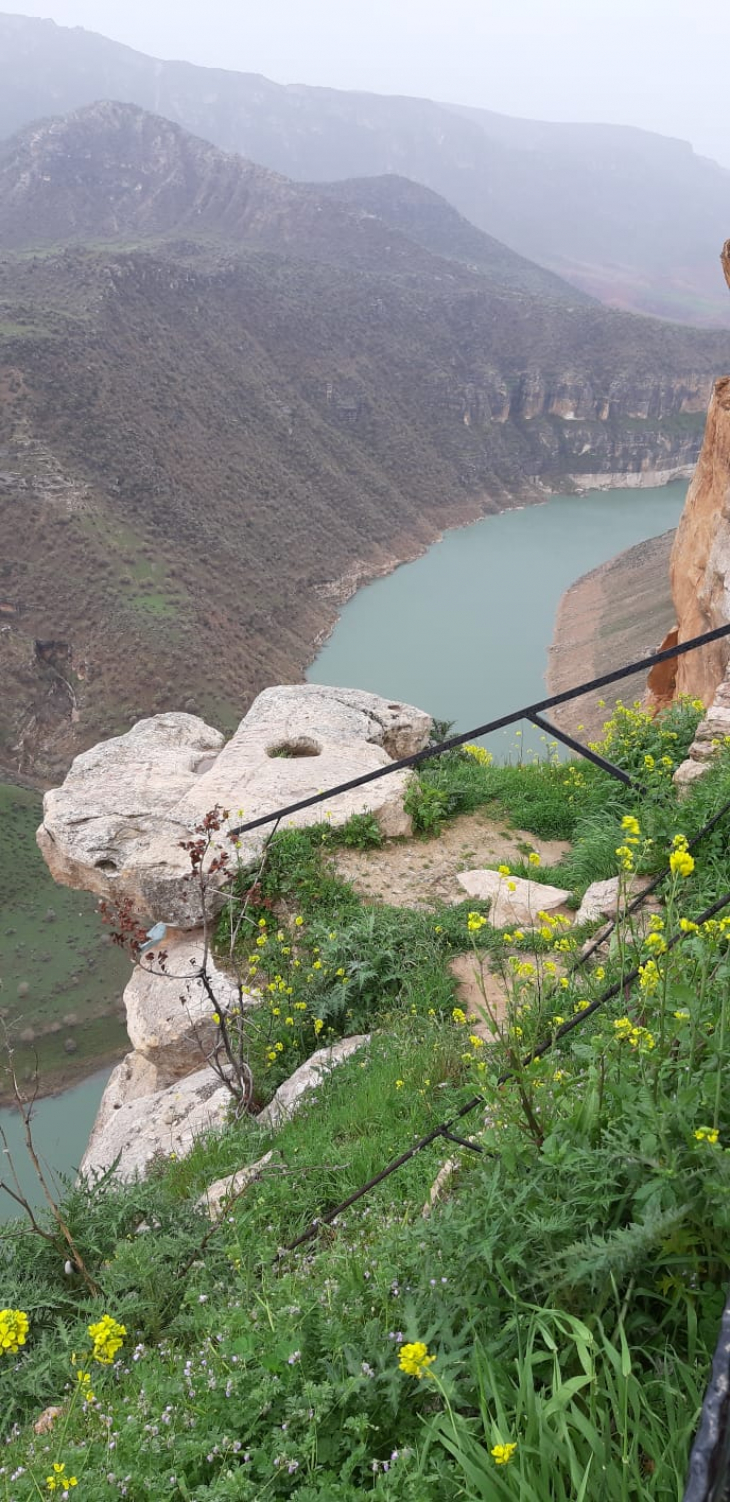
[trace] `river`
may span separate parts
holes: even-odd
[[[677,526],[687,489],[686,481],[659,488],[612,490],[584,496],[554,496],[545,504],[486,517],[468,527],[448,532],[419,559],[362,588],[343,609],[340,619],[306,676],[311,683],[352,685],[419,706],[462,731],[544,697],[547,658],[557,607],[563,593],[577,578],[630,546]],[[490,739],[491,748],[501,759],[539,741],[538,733],[524,727],[519,741],[512,727]]]
[[[310,682],[361,687],[418,705],[463,730],[545,695],[544,675],[557,605],[564,590],[581,575],[628,547],[677,525],[687,488],[684,483],[658,489],[610,491],[583,497],[553,497],[543,505],[505,512],[450,532],[419,559],[364,588],[344,607],[340,620],[306,676]],[[1,834],[0,896],[5,882],[0,948],[0,972],[17,1013],[20,1002],[47,1065],[57,1081],[67,1081],[73,1070],[96,1068],[120,1048],[119,996],[129,970],[125,959],[105,945],[92,900],[51,887],[32,838],[41,802],[34,795],[0,787]],[[80,1159],[109,1069],[37,1105],[37,1137],[45,1159],[56,1171],[71,1173]],[[0,1110],[0,1125],[14,1144],[20,1177],[38,1201],[20,1139],[18,1113]],[[513,730],[502,733],[495,749],[502,756],[520,747]],[[0,1192],[0,1219],[15,1212],[9,1197]]]

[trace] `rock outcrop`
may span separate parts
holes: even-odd
[[[261,694],[226,747],[221,735],[192,714],[165,714],[140,722],[126,735],[97,746],[76,759],[62,787],[47,794],[38,842],[56,881],[91,891],[117,904],[128,900],[137,916],[173,926],[164,935],[164,964],[158,952],[136,967],[123,995],[132,1050],[110,1077],[79,1172],[91,1178],[111,1170],[124,1181],[145,1174],[156,1157],[186,1154],[201,1133],[224,1125],[232,1097],[208,1062],[219,1038],[211,991],[222,1012],[240,1003],[238,987],[206,950],[202,892],[181,842],[189,840],[205,815],[216,806],[230,811],[228,827],[268,813],[420,751],[428,742],[432,721],[423,711],[364,692],[307,686],[270,688]],[[354,814],[373,813],[386,835],[411,833],[403,802],[410,775],[407,769],[299,812],[286,823],[300,825],[328,820],[339,826]],[[279,1089],[258,1120],[263,1128],[277,1128],[331,1068],[368,1040],[356,1036],[314,1053]],[[244,867],[257,859],[271,824],[237,842],[234,853]],[[219,871],[211,885],[212,907],[222,902],[226,871]],[[251,991],[240,998],[242,1005],[256,1007],[259,995]],[[216,836],[228,852],[234,850],[224,827]],[[208,989],[200,979],[204,960]]]
[[[221,1010],[231,1011],[239,1002],[239,988],[228,975],[217,967],[210,953],[205,956],[205,937],[202,930],[188,934],[166,934],[164,942],[166,957],[164,972],[156,962],[136,966],[124,993],[127,1030],[134,1050],[156,1068],[168,1084],[200,1068],[217,1043],[217,1028],[213,1020],[213,1006],[199,976],[205,957],[208,982]],[[243,1005],[255,1006],[259,999],[256,993],[242,996]]]
[[[114,1177],[125,1183],[144,1176],[155,1161],[172,1156],[181,1157],[189,1153],[198,1137],[208,1132],[222,1129],[229,1118],[233,1097],[211,1068],[205,1067],[164,1089],[155,1088],[155,1075],[138,1062],[131,1067],[126,1059],[111,1076],[78,1174],[91,1181],[113,1170]],[[329,1048],[319,1050],[279,1088],[268,1106],[255,1121],[261,1128],[274,1131],[294,1113],[306,1093],[321,1083],[327,1074],[369,1041],[368,1035],[346,1037]],[[136,1093],[130,1098],[124,1090],[131,1082]]]
[[[726,376],[716,382],[708,413],[704,441],[673,547],[670,572],[680,642],[730,622],[730,377]],[[674,688],[676,693],[699,697],[709,707],[730,663],[730,637],[678,658]]]
[[[432,721],[423,711],[360,691],[303,685],[265,689],[226,746],[221,735],[193,714],[163,714],[140,722],[125,735],[99,744],[76,758],[62,786],[46,794],[38,843],[55,880],[71,887],[89,890],[114,903],[129,899],[136,913],[184,930],[199,927],[204,918],[199,884],[192,880],[188,853],[180,846],[215,805],[230,811],[229,828],[380,768],[426,746]],[[287,820],[287,827],[327,820],[338,826],[355,814],[373,812],[387,836],[411,832],[403,801],[410,774],[403,771],[297,814]],[[236,855],[245,867],[258,857],[272,824],[243,837]],[[219,836],[225,850],[232,850],[224,829]]]
[[[699,724],[686,759],[678,768],[674,775],[674,781],[679,787],[687,786],[705,771],[710,760],[721,745],[730,743],[730,669],[718,688],[708,711]]]

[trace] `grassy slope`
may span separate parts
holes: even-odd
[[[444,962],[466,943],[466,906],[434,913],[370,912],[328,871],[326,830],[283,837],[267,874],[265,895],[304,917],[300,953],[319,951],[351,977],[350,1017],[332,1007],[332,1027],[375,1026],[374,1043],[321,1086],[300,1115],[273,1140],[245,1121],[129,1190],[69,1194],[64,1213],[104,1294],[96,1301],[63,1278],[57,1253],[33,1238],[5,1244],[4,1298],[30,1314],[31,1335],[21,1358],[3,1357],[0,1402],[22,1425],[75,1386],[69,1353],[86,1349],[85,1325],[104,1310],[126,1325],[126,1340],[114,1370],[92,1365],[96,1401],[38,1440],[25,1427],[4,1455],[6,1467],[29,1466],[43,1481],[52,1463],[64,1464],[93,1502],[111,1493],[227,1502],[231,1499],[372,1497],[438,1502],[453,1497],[643,1499],[679,1495],[728,1278],[729,1116],[718,1082],[725,1059],[726,939],[719,933],[689,934],[667,970],[666,1005],[638,988],[581,1028],[524,1081],[541,1121],[541,1141],[532,1138],[516,1091],[493,1089],[498,1060],[476,1050],[451,1014],[453,995]],[[529,873],[566,881],[576,892],[615,869],[626,795],[590,768],[545,767],[489,769],[455,754],[423,775],[413,806],[422,825],[488,800],[535,833],[571,835],[574,847],[559,870]],[[616,759],[645,778],[647,796],[639,803],[645,866],[660,864],[678,826],[690,837],[730,792],[727,756],[678,808],[661,757],[680,758],[697,715],[683,710],[661,728],[631,714],[618,717],[611,750]],[[275,1262],[276,1250],[469,1097],[478,1084],[489,1103],[481,1141],[496,1155],[480,1158],[445,1145],[419,1155],[302,1252]],[[193,1205],[211,1179],[257,1157],[272,1146],[274,1166],[241,1199],[211,1238]],[[725,837],[721,830],[701,845],[694,874],[674,881],[667,922],[696,911],[726,889]],[[515,980],[524,1044],[550,1022],[556,999]],[[569,1014],[616,975],[622,956],[614,947],[600,971],[560,994],[560,1011]],[[447,1150],[460,1161],[460,1178],[427,1222],[420,1210]],[[397,1370],[402,1341],[424,1341],[436,1359],[426,1381]],[[612,1024],[623,1013],[653,1032],[653,1045],[622,1043]],[[473,932],[476,945],[505,954],[504,939],[485,924]],[[27,1473],[5,1487],[17,1502],[36,1494]],[[506,952],[528,964],[532,945],[514,936]],[[317,981],[316,1006],[332,1001],[338,983]],[[509,1464],[497,1466],[492,1448],[514,1444]],[[719,1143],[703,1138],[715,1115]],[[284,963],[273,937],[272,973]]]

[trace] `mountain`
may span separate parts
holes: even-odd
[[[536,261],[609,304],[686,321],[726,326],[729,317],[717,275],[717,248],[726,237],[730,198],[730,172],[695,154],[687,143],[624,127],[545,124],[432,101],[275,84],[258,75],[159,61],[79,28],[65,29],[52,22],[5,14],[0,17],[0,137],[37,119],[109,98],[130,102],[170,119],[215,144],[302,182],[395,174],[415,180],[446,198],[468,220],[532,261]]]
[[[502,288],[578,305],[589,300],[574,287],[511,251],[471,225],[436,194],[401,178],[369,179],[314,188],[298,184],[192,136],[168,120],[119,103],[99,103],[56,120],[37,124],[0,144],[0,247],[7,249],[170,235],[204,237],[286,253],[389,276],[444,279],[443,256]]]
[[[2,149],[0,185],[0,766],[38,779],[57,776],[79,749],[153,711],[183,704],[221,726],[232,725],[263,685],[296,679],[354,583],[420,551],[447,525],[569,485],[574,474],[677,468],[696,458],[714,372],[730,357],[730,337],[606,310],[458,221],[452,210],[409,183],[347,184],[336,192],[290,182],[188,136],[179,127],[125,104],[99,104],[23,132]],[[436,253],[445,225],[453,228],[452,256]]]

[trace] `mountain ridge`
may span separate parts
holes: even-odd
[[[188,130],[300,181],[340,179],[397,172],[439,192],[476,226],[607,303],[657,315],[726,326],[730,319],[716,277],[716,246],[725,239],[730,172],[693,152],[686,144],[628,127],[575,127],[513,120],[490,112],[423,100],[273,83],[259,75],[157,60],[90,32],[23,17],[0,15],[0,136],[8,135],[32,120],[79,107],[101,97],[125,100],[174,120]]]

